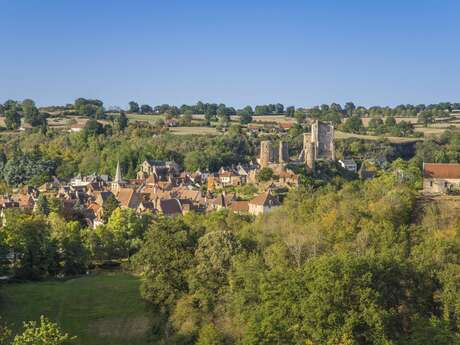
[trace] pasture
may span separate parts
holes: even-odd
[[[178,135],[217,135],[221,133],[216,129],[217,128],[212,127],[173,127],[168,130],[173,134]]]
[[[352,138],[356,138],[366,140],[379,140],[386,139],[390,141],[392,143],[399,144],[397,143],[415,142],[413,141],[423,140],[423,138],[398,137],[384,136],[378,136],[370,135],[358,134],[343,132],[337,130],[333,133],[335,133],[335,138],[339,140],[342,139]]]
[[[143,345],[147,343],[147,335],[153,321],[150,314],[140,296],[139,289],[140,281],[134,276],[120,272],[108,272],[88,276],[80,277],[65,281],[55,281],[33,282],[8,284],[0,288],[0,313],[4,321],[8,322],[14,330],[18,332],[24,320],[38,320],[41,314],[58,323],[65,332],[78,337],[75,343],[83,345]]]

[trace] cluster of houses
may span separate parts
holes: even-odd
[[[216,173],[197,171],[192,173],[184,171],[175,162],[167,161],[146,160],[142,163],[135,179],[124,179],[119,163],[114,176],[92,174],[88,176],[77,175],[68,182],[53,180],[37,188],[29,187],[13,195],[0,196],[0,216],[5,209],[18,208],[32,210],[36,207],[40,195],[60,200],[63,208],[70,210],[78,208],[84,215],[89,226],[96,226],[102,223],[104,218],[104,206],[115,199],[120,208],[129,208],[140,214],[146,212],[172,217],[185,214],[192,211],[204,213],[227,208],[235,213],[257,215],[266,213],[281,204],[274,190],[296,188],[300,182],[300,177],[288,168],[290,163],[306,165],[307,171],[314,172],[316,160],[335,160],[333,127],[317,121],[312,127],[312,134],[305,133],[303,149],[298,159],[291,160],[286,142],[281,140],[276,150],[269,141],[261,141],[260,153],[257,163],[241,164],[229,167],[223,167]],[[430,164],[423,166],[424,192],[442,194],[460,193],[460,164]],[[358,174],[360,178],[366,179],[374,177],[380,162],[363,161],[359,170],[356,161],[349,159],[337,161],[345,169]],[[248,200],[241,200],[238,194],[229,190],[251,183],[265,191]],[[264,185],[258,181],[260,171],[265,168],[271,168],[278,178],[269,181]]]
[[[11,208],[17,208],[33,210],[40,195],[61,200],[62,208],[71,210],[77,207],[82,211],[88,224],[94,227],[103,223],[104,204],[110,199],[115,198],[120,208],[129,208],[138,213],[150,212],[156,214],[172,217],[185,214],[191,211],[204,213],[222,209],[228,209],[234,212],[255,215],[267,213],[280,204],[279,199],[272,191],[277,185],[271,184],[267,189],[250,200],[239,200],[236,193],[225,192],[223,187],[238,186],[255,181],[259,167],[255,163],[244,166],[240,164],[234,167],[222,168],[216,173],[210,173],[197,171],[193,173],[181,171],[179,166],[174,162],[167,162],[151,160],[146,160],[142,164],[135,179],[123,179],[120,164],[117,164],[116,173],[113,179],[106,175],[93,174],[88,176],[77,175],[66,183],[56,180],[47,183],[37,188],[29,187],[13,195],[6,195],[0,198],[0,208],[3,215],[3,210]],[[283,179],[278,183],[287,187],[291,184],[291,179]],[[298,177],[294,174],[297,178],[292,177],[292,181],[298,182]]]

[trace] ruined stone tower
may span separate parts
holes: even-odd
[[[307,152],[309,148],[310,138],[311,137],[310,133],[304,133],[303,136],[303,158],[306,163]]]
[[[267,167],[269,164],[271,160],[272,154],[272,145],[270,141],[261,141],[260,146],[260,156],[259,163],[261,167]]]
[[[322,122],[317,120],[312,124],[311,131],[311,142],[315,144],[315,159],[335,160],[334,135],[334,127],[330,124]]]
[[[307,171],[309,174],[313,174],[315,170],[315,163],[316,151],[314,142],[311,140],[313,136],[308,133],[304,133],[303,140],[303,155],[305,166],[306,164]]]
[[[280,141],[279,146],[279,163],[288,163],[289,161],[289,155],[288,146],[288,142],[284,141]]]
[[[315,173],[315,163],[316,147],[314,143],[313,142],[309,142],[305,154],[305,162],[307,171],[310,175]]]

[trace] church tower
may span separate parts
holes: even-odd
[[[113,181],[112,180],[111,189],[113,194],[118,194],[119,190],[122,186],[124,183],[122,176],[120,164],[118,159],[115,177]]]

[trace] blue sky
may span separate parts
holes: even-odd
[[[99,98],[107,105],[125,106],[131,100],[151,104],[169,103],[173,104],[194,103],[199,100],[218,102],[238,106],[280,102],[287,105],[306,106],[324,103],[353,101],[365,105],[394,105],[402,103],[432,103],[442,101],[460,101],[460,26],[458,20],[460,0],[321,0],[314,1],[302,0],[202,0],[0,0],[0,100],[32,98],[40,105],[71,103],[77,97]]]

